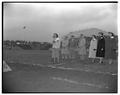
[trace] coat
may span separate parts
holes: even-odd
[[[96,57],[105,57],[105,38],[103,37],[99,37],[98,40],[97,48]]]
[[[67,38],[66,40],[62,40],[62,41],[61,45],[62,43],[61,54],[69,54],[68,46],[69,42]]]
[[[60,38],[55,38],[54,40],[53,38],[53,43],[52,48],[60,48]]]
[[[78,44],[78,54],[81,55],[86,55],[86,39],[84,38],[80,38]]]
[[[90,43],[89,52],[89,58],[96,58],[97,45],[97,39],[92,39]]]
[[[75,48],[75,39],[74,38],[70,38],[69,41],[69,48]]]
[[[105,58],[108,59],[116,59],[117,57],[117,52],[116,54],[117,46],[117,42],[115,38],[114,36],[114,38],[106,37],[105,42],[106,40],[105,51],[106,51],[105,54]]]

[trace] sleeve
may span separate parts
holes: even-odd
[[[68,47],[70,47],[70,38],[68,41]]]
[[[62,48],[62,41],[60,41],[60,48]]]
[[[100,49],[103,51],[105,51],[105,39],[103,38],[101,45],[102,48]]]
[[[112,44],[114,48],[112,49],[117,50],[117,39],[113,38],[115,39],[113,40]]]
[[[83,45],[87,44],[86,43],[86,39],[84,37],[83,41]]]
[[[61,42],[59,38],[56,39],[58,40],[56,40],[58,44],[59,49],[61,45]]]
[[[59,37],[58,39],[57,37],[56,42],[60,41]]]

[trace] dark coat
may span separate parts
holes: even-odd
[[[97,48],[96,57],[105,57],[105,38],[103,37],[98,37],[98,41]]]
[[[106,37],[105,40],[106,41],[105,50],[106,51],[105,54],[105,58],[108,59],[116,59],[117,57],[117,52],[116,54],[117,46],[117,41],[115,37],[114,38]]]
[[[68,47],[71,48],[75,48],[76,42],[75,44],[75,39],[74,38],[70,38],[69,41]]]

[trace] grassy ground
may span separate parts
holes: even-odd
[[[8,63],[10,67],[11,67],[13,71],[9,72],[3,74],[3,92],[95,92],[99,93],[104,92],[110,93],[111,92],[116,92],[117,90],[117,77],[115,76],[101,74],[97,74],[89,72],[75,71],[64,70],[58,69],[49,68],[45,67],[41,67],[24,64],[10,64]]]
[[[11,63],[18,63],[33,64],[51,65],[55,65],[51,63],[50,62],[51,58],[51,54],[50,51],[46,50],[40,51],[42,50],[4,50],[3,53],[3,59],[8,62]],[[85,69],[94,71],[94,72],[98,71],[105,72],[111,72],[109,73],[117,74],[118,64],[117,66],[117,61],[114,63],[110,65],[109,66],[108,62],[106,62],[102,64],[92,63],[88,58],[83,61],[79,61],[78,59],[76,60],[69,61],[71,60],[69,60],[65,62],[62,62],[66,64],[57,65],[58,68],[58,66],[61,67],[69,68],[78,69],[82,69],[86,70]]]
[[[50,51],[30,50],[4,50],[3,53],[3,58],[8,64],[12,69],[12,72],[3,73],[3,91],[6,92],[115,92],[117,91],[117,63],[112,64],[110,65],[107,63],[102,64],[92,63],[87,59],[85,61],[81,61],[77,60],[69,61],[65,62],[65,64],[56,64],[50,63],[51,55]],[[102,86],[106,86],[110,87],[108,89],[102,88],[100,88],[88,86],[89,84],[93,84],[97,86],[102,85]],[[41,64],[45,66],[47,66],[46,67],[34,66],[31,64]],[[56,69],[50,68],[47,67],[48,66],[53,66],[57,67]],[[74,81],[76,81],[80,83],[76,84],[75,85]],[[111,75],[112,74],[116,74],[115,76]],[[87,84],[88,85],[83,85],[83,83]],[[96,73],[98,72],[104,72],[102,73]],[[72,79],[73,82],[71,82]],[[108,73],[109,71],[109,75]]]
[[[35,50],[18,50],[20,51],[16,50],[4,50],[3,53],[3,59],[7,61],[8,62],[12,62],[12,61],[16,63],[25,63],[34,64],[32,63],[37,64],[48,64],[48,63],[50,59],[50,55],[51,57],[50,52],[51,51],[47,51]]]

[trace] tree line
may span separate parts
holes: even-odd
[[[16,40],[17,41],[11,40],[4,40],[3,43],[3,48],[12,49],[18,48],[18,47],[25,50],[47,50],[52,47],[52,44],[48,42],[44,42],[30,41]]]
[[[11,40],[4,40],[3,43],[3,48],[12,49],[16,48],[17,47],[18,47],[25,50],[50,50],[48,49],[52,48],[52,43],[46,42],[40,42],[34,41],[30,41],[16,40],[17,41]],[[86,48],[89,49],[90,42],[92,38],[90,37],[85,37],[86,41]],[[118,37],[119,36],[115,36],[115,37],[117,40],[116,40],[118,44]],[[107,35],[104,35],[105,38],[107,38]],[[74,38],[78,40],[80,38]]]

